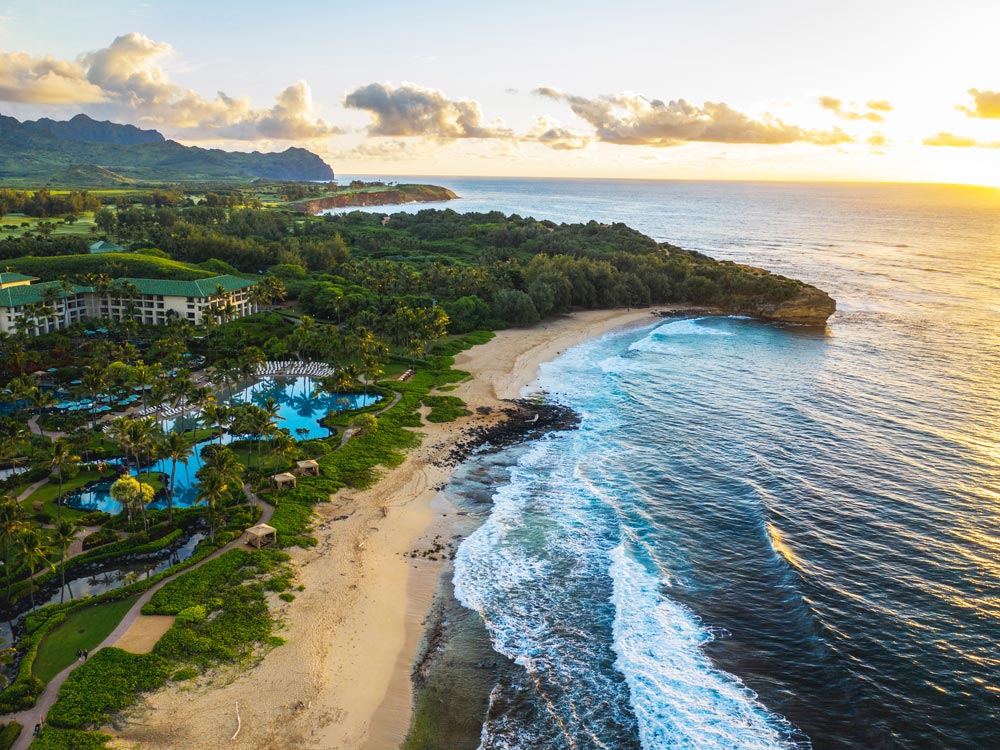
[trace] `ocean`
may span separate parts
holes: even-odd
[[[656,321],[587,343],[543,366],[536,389],[582,416],[579,430],[556,433],[506,455],[476,459],[453,480],[453,493],[487,460],[493,506],[481,527],[462,542],[454,565],[458,601],[481,614],[494,648],[514,663],[492,694],[481,748],[975,750],[1000,746],[1000,191],[978,187],[422,178],[454,189],[463,198],[444,207],[509,212],[561,221],[623,222],[660,240],[814,282],[839,301],[826,331],[716,316]]]

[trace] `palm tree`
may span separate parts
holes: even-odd
[[[60,603],[64,602],[64,593],[66,589],[66,559],[65,555],[69,545],[74,541],[78,526],[72,520],[58,522],[55,531],[55,536],[54,540],[60,549],[60,558],[61,580],[62,587],[60,591]]]
[[[97,399],[98,395],[102,394],[107,386],[107,380],[104,370],[93,367],[89,367],[81,374],[81,385],[88,394],[91,400],[91,430],[93,431],[96,427],[96,417]]]
[[[159,367],[157,366],[146,365],[141,359],[129,370],[130,380],[134,386],[141,388],[142,401],[144,409],[147,405],[146,395],[147,391],[157,379]]]
[[[52,475],[58,475],[58,493],[56,501],[57,519],[57,524],[61,523],[61,513],[64,479],[67,473],[74,472],[79,465],[81,460],[80,456],[73,453],[72,446],[64,439],[56,439],[52,445],[52,457],[50,461],[50,467]]]
[[[34,592],[34,577],[39,564],[47,565],[51,570],[55,569],[48,557],[51,550],[45,540],[37,528],[26,526],[21,529],[17,536],[17,543],[22,553],[25,562],[28,566],[30,575],[29,580],[29,595],[32,611],[35,607]]]
[[[208,401],[202,409],[201,419],[203,424],[207,427],[216,426],[219,431],[219,445],[222,446],[222,439],[224,431],[224,425],[229,421],[229,408],[219,404],[214,399]]]
[[[0,502],[0,544],[3,550],[3,559],[6,582],[6,601],[9,608],[11,581],[11,553],[18,542],[18,536],[25,526],[24,514],[22,506],[10,496],[5,495]]]
[[[236,487],[242,487],[243,468],[232,451],[226,446],[210,446],[203,448],[201,454],[203,465],[196,475],[200,481],[199,499],[207,501],[210,508],[210,519],[211,537],[213,541],[218,505]]]
[[[215,527],[218,506],[235,487],[241,487],[243,480],[243,465],[236,460],[236,456],[229,448],[219,445],[209,445],[202,448],[201,457],[203,464],[196,475],[201,483],[197,499],[207,501],[209,506],[209,518],[212,541],[215,541]]]
[[[216,508],[228,494],[228,486],[221,477],[213,473],[206,473],[200,480],[198,500],[207,502],[209,508],[210,540],[214,542],[214,537],[216,521]]]
[[[193,452],[192,447],[184,437],[179,432],[170,432],[165,438],[165,448],[166,454],[171,460],[171,471],[168,498],[168,522],[173,525],[173,514],[175,491],[175,481],[177,464],[182,463],[186,465]]]

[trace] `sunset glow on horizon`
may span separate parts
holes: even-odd
[[[0,113],[21,119],[67,119],[78,113],[154,129],[186,145],[269,151],[299,146],[319,153],[338,173],[671,179],[926,182],[1000,186],[1000,76],[993,37],[1000,22],[1000,7],[989,2],[911,3],[903,12],[892,2],[841,2],[835,10],[778,0],[753,5],[718,0],[693,8],[684,3],[507,3],[502,10],[441,1],[418,6],[387,1],[375,10],[355,3],[304,4],[287,14],[269,3],[247,2],[237,12],[185,1],[137,3],[101,0],[84,6],[60,8],[57,23],[45,7],[0,1]]]

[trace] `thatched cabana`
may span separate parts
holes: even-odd
[[[300,476],[320,476],[320,471],[319,464],[314,460],[302,460],[297,462],[297,466],[296,473]]]
[[[260,523],[246,530],[244,534],[244,542],[259,549],[265,546],[276,544],[276,529],[264,523]]]
[[[273,487],[277,489],[290,489],[296,487],[296,476],[286,472],[273,475],[270,480]]]

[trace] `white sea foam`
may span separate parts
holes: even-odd
[[[632,343],[629,347],[629,351],[652,352],[662,351],[667,338],[680,336],[733,336],[734,332],[723,330],[705,323],[714,319],[712,318],[696,318],[672,321],[656,328],[644,338]]]
[[[713,636],[688,609],[660,594],[661,582],[628,556],[622,545],[611,551],[610,573],[614,583],[612,600],[616,609],[613,630],[617,669],[623,674],[630,689],[632,707],[638,720],[640,739],[644,750],[734,750],[783,750],[792,746],[781,738],[781,719],[770,714],[751,691],[734,676],[716,669],[700,647]]]

